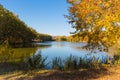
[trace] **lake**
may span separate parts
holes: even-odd
[[[40,54],[38,53],[42,54],[43,57],[47,57],[45,56],[49,57],[47,59],[47,64],[49,61],[49,63],[51,62],[53,58],[58,57],[62,57],[60,58],[64,59],[70,56],[71,55],[84,58],[89,58],[93,56],[96,56],[96,58],[103,59],[103,58],[107,58],[108,56],[108,54],[104,52],[100,52],[96,50],[96,52],[92,53],[91,52],[81,48],[81,47],[85,45],[85,43],[81,42],[78,43],[74,42],[65,42],[47,41],[49,42],[34,43],[33,42],[31,47],[31,45],[27,46],[29,45],[25,46],[25,44],[23,47],[23,45],[20,47],[17,46],[13,48],[10,48],[5,46],[0,48],[0,61],[3,62],[20,62],[26,60],[27,57],[28,59],[28,57],[33,55],[34,54]]]
[[[71,55],[76,56],[83,57],[87,55],[89,56],[104,57],[108,56],[108,54],[104,52],[100,52],[96,50],[97,51],[92,54],[91,51],[87,51],[87,50],[80,48],[85,45],[85,43],[81,43],[67,42],[45,42],[43,43],[37,43],[38,45],[43,46],[50,46],[46,48],[40,48],[36,50],[36,54],[40,53],[40,51],[43,56],[48,56],[48,60],[53,59],[51,58],[58,57],[65,58]]]

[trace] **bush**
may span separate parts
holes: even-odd
[[[84,57],[85,58],[80,58],[79,61],[79,66],[78,66],[81,70],[81,68],[84,69],[82,68],[88,69],[99,68],[100,66],[100,59],[96,59],[96,57],[94,56],[90,58]]]
[[[70,71],[74,70],[83,69],[96,69],[101,67],[101,62],[99,58],[98,59],[94,56],[90,58],[85,57],[83,58],[80,57],[80,58],[70,55],[70,57],[66,58],[65,61],[64,66],[64,70]],[[104,62],[105,63],[103,64],[108,64],[110,60],[108,62],[108,59],[106,59],[106,63]]]
[[[73,70],[77,70],[78,68],[78,63],[79,61],[77,57],[70,55],[70,57],[68,57],[65,61],[64,66],[64,70],[70,71]]]
[[[47,57],[43,58],[41,54],[40,54],[35,55],[34,53],[34,55],[28,58],[25,63],[26,63],[27,69],[30,70],[37,69],[41,69],[45,68],[46,65],[45,62],[47,59]]]

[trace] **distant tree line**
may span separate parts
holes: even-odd
[[[41,42],[46,41],[52,41],[53,40],[51,35],[38,33],[37,36],[36,40],[39,41],[43,41]]]
[[[46,35],[37,33],[34,29],[27,26],[24,22],[19,19],[17,15],[16,15],[10,11],[6,9],[1,5],[0,6],[0,44],[4,43],[6,41],[9,43],[28,43],[33,41],[37,39],[41,39],[43,42],[43,40],[47,40],[51,39],[51,36],[49,35],[50,36]]]
[[[67,36],[56,36],[53,38],[57,41],[67,41]]]
[[[75,34],[74,35],[68,36],[56,36],[55,39],[57,41],[63,41],[76,42],[85,42],[89,39],[87,37],[83,37],[85,38],[79,36]]]

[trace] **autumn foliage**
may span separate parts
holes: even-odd
[[[102,48],[103,45],[105,49],[115,44],[118,40],[120,36],[120,8],[119,3],[120,5],[120,0],[66,0],[72,5],[69,8],[69,15],[67,15],[68,20],[69,18],[69,23],[73,25],[71,26],[76,29],[75,33],[74,34],[84,37],[88,37],[87,43],[88,41],[87,47],[90,49]]]

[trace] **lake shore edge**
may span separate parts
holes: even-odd
[[[0,80],[27,80],[25,79],[30,80],[71,80],[69,79],[76,80],[90,80],[88,79],[93,80],[106,80],[111,79],[115,80],[113,79],[119,80],[120,74],[120,67],[119,65],[115,66],[117,65],[111,67],[107,67],[104,69],[99,69],[101,70],[95,69],[82,69],[78,71],[66,71],[50,70],[35,70],[27,72],[17,71],[9,73],[2,75],[0,75]]]

